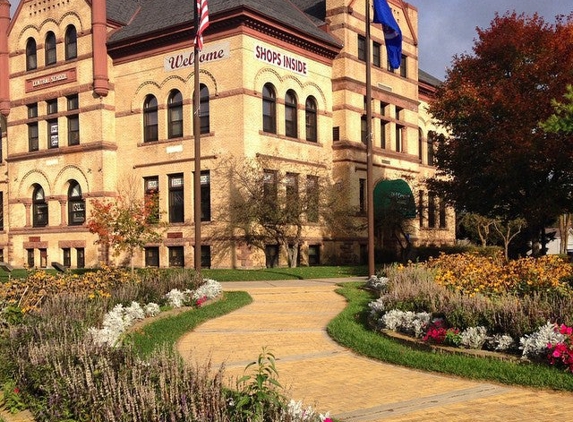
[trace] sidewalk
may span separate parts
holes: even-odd
[[[326,324],[346,307],[344,298],[334,292],[336,280],[311,280],[307,281],[287,281],[224,283],[224,290],[245,290],[255,299],[252,304],[225,316],[207,322],[180,339],[177,346],[182,356],[191,363],[203,363],[210,357],[214,367],[224,363],[230,382],[243,374],[246,365],[257,358],[265,346],[276,355],[280,383],[288,388],[288,395],[323,412],[330,411],[332,416],[348,422],[367,422],[390,421],[394,422],[441,421],[534,421],[573,420],[573,394],[517,388],[444,376],[407,369],[378,362],[356,355],[332,341],[325,332]]]

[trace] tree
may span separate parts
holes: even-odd
[[[493,226],[495,230],[503,242],[504,248],[504,255],[506,260],[510,259],[509,258],[509,245],[514,238],[521,233],[522,229],[527,225],[524,219],[520,218],[508,221],[503,221],[500,219],[493,219]]]
[[[291,173],[272,169],[273,165],[261,158],[240,162],[229,160],[223,167],[228,176],[230,203],[228,213],[224,210],[220,210],[218,220],[227,222],[226,236],[243,237],[248,244],[264,250],[267,244],[277,244],[287,258],[289,267],[297,267],[299,250],[304,238],[305,232],[318,230],[329,237],[333,233],[343,231],[349,234],[355,231],[357,227],[353,218],[357,211],[344,206],[345,201],[340,200],[344,192],[340,186],[332,183],[325,172],[310,172],[306,174]]]
[[[469,234],[473,236],[477,235],[480,240],[481,246],[485,248],[487,244],[490,237],[491,228],[494,223],[494,219],[487,217],[474,213],[465,213],[460,219],[460,223],[463,227]]]
[[[572,209],[571,188],[573,181],[573,151],[570,140],[562,134],[555,134],[540,130],[539,123],[550,117],[552,98],[561,98],[567,84],[573,83],[573,18],[557,18],[555,25],[550,25],[537,15],[529,17],[509,13],[503,16],[496,15],[489,29],[478,29],[478,37],[473,48],[473,53],[455,56],[444,83],[438,91],[428,110],[451,136],[437,140],[435,157],[438,170],[436,177],[429,181],[430,188],[445,197],[457,210],[509,221],[519,218],[525,218],[533,240],[543,238],[544,227],[559,215]]]
[[[136,198],[133,192],[125,190],[119,194],[115,200],[93,200],[91,204],[91,214],[86,225],[90,232],[99,235],[95,243],[103,246],[106,251],[111,247],[115,257],[123,252],[127,253],[130,259],[131,271],[134,271],[133,257],[136,249],[142,249],[148,243],[154,243],[162,241],[162,233],[158,230],[166,226],[160,220],[157,194],[148,195],[143,199]]]

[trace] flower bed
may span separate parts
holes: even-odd
[[[391,267],[386,269],[385,277],[374,277],[366,285],[379,293],[380,298],[370,303],[370,323],[377,330],[391,330],[405,334],[427,344],[467,349],[509,353],[527,360],[543,361],[568,370],[573,369],[573,339],[570,328],[573,316],[573,293],[565,278],[571,276],[571,265],[556,257],[545,257],[536,261],[530,258],[510,263],[473,255],[443,256],[427,264]],[[501,281],[490,278],[499,276]]]

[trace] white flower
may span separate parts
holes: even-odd
[[[193,300],[197,300],[207,296],[208,299],[212,299],[220,295],[222,291],[222,287],[220,283],[212,279],[205,279],[203,284],[196,290],[192,294]]]
[[[185,302],[188,301],[188,297],[185,293],[177,289],[173,289],[165,295],[166,298],[169,305],[175,308],[177,308],[182,307]]]
[[[145,316],[150,317],[157,316],[160,312],[160,308],[158,304],[150,302],[146,306],[145,304],[144,310]]]
[[[487,338],[487,329],[481,325],[477,327],[470,327],[460,333],[460,337],[461,339],[460,344],[466,348],[475,349],[481,349]]]
[[[138,302],[132,301],[129,307],[125,308],[125,312],[127,316],[128,314],[132,320],[141,320],[145,318],[145,314],[144,311],[141,306]]]
[[[548,321],[545,325],[541,326],[538,330],[529,335],[526,335],[520,339],[520,347],[523,351],[522,356],[524,358],[537,356],[545,352],[549,343],[556,344],[564,341],[565,337],[564,335],[555,330],[555,324],[553,324]]]

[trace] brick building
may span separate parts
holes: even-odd
[[[120,184],[135,184],[140,193],[158,192],[162,218],[170,224],[161,243],[150,245],[136,255],[136,265],[193,266],[194,247],[193,194],[194,147],[193,126],[193,2],[186,0],[22,0],[11,20],[9,1],[0,0],[0,113],[3,121],[0,175],[1,228],[0,239],[1,260],[17,267],[48,267],[53,260],[73,268],[98,265],[103,255],[86,225],[93,199],[115,199]],[[270,171],[296,179],[297,189],[303,189],[318,174],[346,186],[348,205],[360,210],[355,218],[364,219],[366,166],[365,127],[365,2],[360,0],[238,0],[209,0],[210,25],[205,34],[205,46],[200,56],[202,237],[201,255],[204,265],[216,267],[266,266],[277,245],[261,249],[248,247],[239,235],[217,243],[212,238],[220,223],[215,212],[229,206],[221,164],[225,159],[265,159]],[[406,180],[419,204],[410,237],[414,244],[451,243],[454,239],[454,214],[423,188],[423,180],[434,173],[428,134],[436,130],[424,106],[439,81],[418,70],[417,9],[406,2],[389,1],[404,36],[402,66],[389,71],[381,26],[372,24],[372,74],[374,169],[375,181]],[[302,263],[363,262],[367,244],[366,233],[328,233],[310,221],[303,234]],[[280,252],[272,264],[285,265]]]

